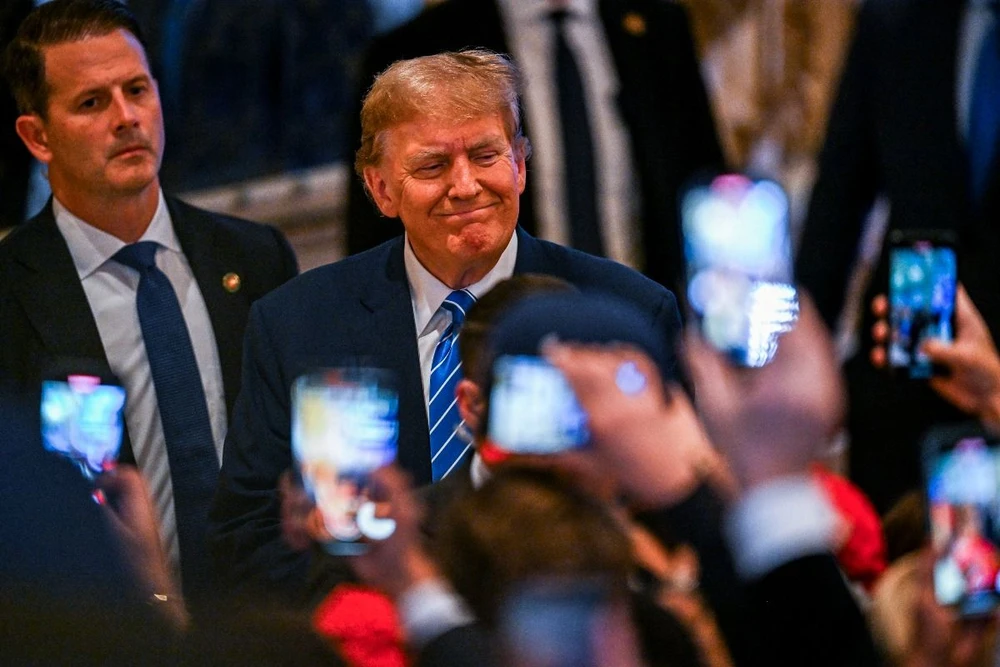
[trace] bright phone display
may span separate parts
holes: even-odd
[[[717,177],[709,183],[689,188],[682,200],[682,218],[688,278],[687,301],[697,320],[704,338],[740,366],[759,367],[769,362],[776,352],[779,335],[793,327],[798,311],[797,293],[793,285],[788,222],[788,199],[779,184],[766,180],[756,181],[741,175],[732,174]]]
[[[925,470],[932,546],[935,554],[934,581],[935,594],[940,604],[957,606],[963,615],[980,615],[992,611],[1000,601],[1000,451],[997,440],[976,425],[938,428],[929,433],[925,447]]]
[[[43,381],[40,404],[42,440],[45,449],[61,454],[77,464],[84,476],[91,480],[116,464],[121,446],[124,429],[123,413],[127,394],[123,387],[99,376],[81,374]]]
[[[896,369],[906,369],[912,379],[926,379],[933,375],[933,367],[930,361],[920,350],[922,343],[932,338],[948,341],[953,339],[955,298],[957,287],[957,260],[954,246],[944,239],[913,238],[895,233],[891,239],[889,296],[891,336],[888,348],[888,359],[890,366]]]
[[[323,516],[325,528],[333,538],[326,546],[329,552],[342,555],[362,553],[367,549],[366,541],[386,539],[395,531],[395,521],[378,517],[370,481],[371,472],[396,460],[398,434],[398,397],[388,372],[376,369],[350,368],[316,372],[298,378],[293,387],[292,449],[306,489],[314,499]]]
[[[494,364],[494,378],[489,407],[489,438],[492,444],[507,452],[526,454],[549,454],[581,446],[588,441],[587,417],[561,372],[543,359],[535,356],[509,355],[500,357]]]

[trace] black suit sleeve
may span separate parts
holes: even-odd
[[[647,513],[638,518],[663,542],[688,542],[698,553],[702,569],[701,581],[706,598],[716,613],[718,622],[736,665],[802,665],[837,667],[879,665],[872,639],[860,611],[833,557],[827,554],[804,556],[783,565],[754,581],[745,581],[738,578],[722,529],[724,507],[709,489],[703,487],[677,506]]]
[[[495,647],[486,630],[477,624],[472,624],[455,628],[432,640],[418,654],[417,663],[419,667],[492,667],[498,664]]]
[[[819,173],[813,190],[796,264],[797,279],[811,293],[828,327],[834,325],[843,307],[849,278],[854,265],[865,218],[881,186],[878,168],[870,76],[873,69],[878,32],[877,19],[871,6],[880,3],[865,3],[860,12],[856,34],[848,55],[839,90],[829,121],[825,143],[819,158]]]

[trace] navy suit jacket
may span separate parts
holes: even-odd
[[[50,205],[37,216],[14,231],[0,243],[0,375],[6,374],[15,382],[34,389],[47,364],[56,359],[88,359],[108,363],[95,320],[66,243],[58,229]],[[240,383],[243,336],[251,303],[298,273],[294,254],[281,233],[274,228],[204,212],[172,198],[166,198],[173,226],[205,301],[216,339],[228,412],[230,415]],[[233,294],[224,288],[221,278],[231,272],[241,276],[240,289]],[[127,436],[122,452],[122,460],[134,462]]]
[[[638,237],[646,257],[643,273],[677,293],[683,282],[683,251],[678,214],[678,191],[687,181],[703,171],[724,169],[724,162],[685,9],[677,3],[664,0],[596,0],[597,10],[620,85],[616,103],[629,137],[637,189],[642,199]],[[350,145],[354,151],[360,144],[360,103],[375,76],[395,61],[476,46],[509,54],[510,48],[496,0],[452,0],[432,6],[412,21],[376,39],[369,48],[362,70]],[[348,249],[351,254],[366,250],[402,232],[399,220],[383,218],[368,200],[359,177],[350,182],[348,222]],[[522,196],[519,224],[530,233],[535,233],[533,173],[529,167],[526,190]],[[525,132],[530,140],[531,128],[522,114]]]
[[[314,369],[356,362],[396,372],[400,402],[399,464],[410,473],[418,486],[431,481],[428,427],[411,298],[403,260],[403,238],[396,238],[364,253],[309,271],[254,305],[248,325],[242,387],[228,432],[220,484],[210,519],[218,570],[235,585],[245,581],[266,585],[289,580],[304,581],[310,558],[290,551],[280,538],[280,504],[276,488],[279,475],[293,465],[290,443],[290,387],[297,376]],[[680,330],[679,312],[672,293],[623,265],[536,239],[519,229],[515,273],[543,273],[560,277],[585,290],[602,291],[623,298],[649,314],[650,325],[663,332],[671,351]]]

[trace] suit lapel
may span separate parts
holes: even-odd
[[[229,292],[224,288],[223,277],[232,272],[240,277],[245,269],[242,265],[234,247],[224,242],[217,233],[217,224],[213,217],[191,208],[175,200],[167,199],[173,227],[201,292],[212,324],[220,363],[227,407],[227,413],[231,414],[234,401],[239,390],[239,374],[242,361],[240,357],[244,328],[236,323],[246,322],[250,304],[241,291]]]
[[[12,276],[12,292],[19,301],[49,357],[82,357],[101,360],[107,365],[107,359],[94,318],[67,245],[56,225],[50,202],[34,222],[24,231]]]
[[[41,213],[25,227],[12,272],[12,294],[21,304],[23,310],[40,340],[45,353],[45,358],[36,360],[39,365],[37,373],[45,372],[41,365],[59,359],[99,360],[103,365],[110,367],[96,322],[66,243],[55,222],[50,201]],[[135,461],[126,424],[119,459],[127,464]]]
[[[429,482],[431,478],[428,426],[411,296],[403,259],[403,237],[392,242],[383,264],[373,276],[360,298],[362,309],[368,315],[350,323],[354,326],[353,336],[357,342],[356,349],[373,349],[372,359],[357,359],[360,364],[371,364],[378,367],[399,369],[396,379],[399,396],[400,435],[399,440],[399,463],[414,474],[416,483]]]

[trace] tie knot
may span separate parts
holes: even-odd
[[[441,307],[451,313],[453,326],[460,326],[464,320],[468,310],[476,301],[476,297],[467,290],[463,289],[451,292],[442,303]]]
[[[144,273],[155,266],[155,256],[158,246],[157,242],[149,241],[144,241],[128,245],[119,250],[113,257],[115,261]]]

